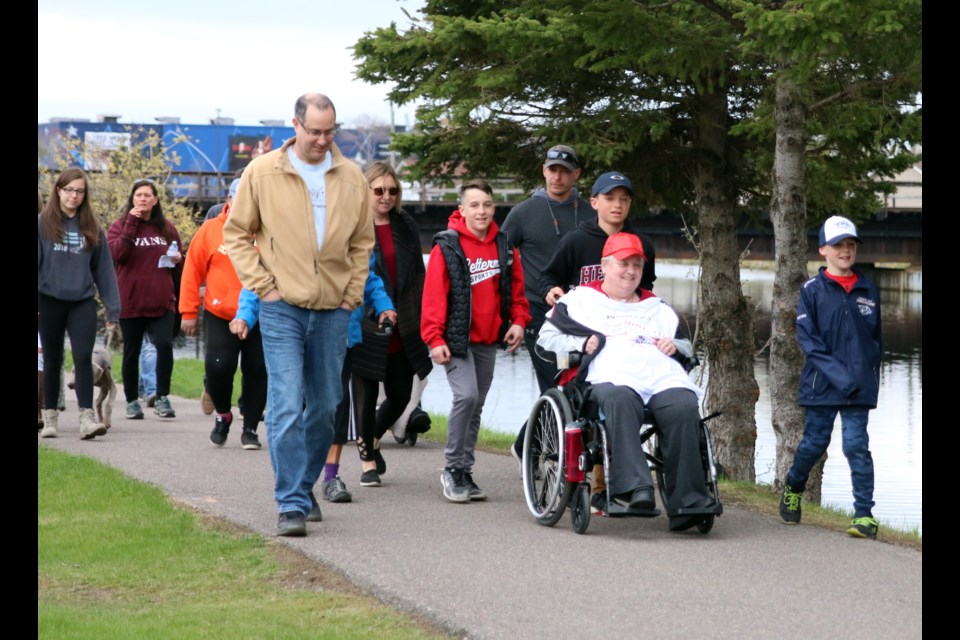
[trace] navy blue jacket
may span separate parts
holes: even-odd
[[[825,267],[821,267],[819,273],[802,285],[798,307],[797,330],[799,345],[805,356],[805,365],[801,376],[799,398],[799,406],[843,406],[854,405],[875,408],[877,404],[882,350],[881,329],[880,296],[877,286],[860,272],[854,269],[858,278],[850,293],[846,293],[840,285],[825,275]]]

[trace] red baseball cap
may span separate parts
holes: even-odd
[[[612,235],[607,239],[603,248],[602,257],[605,258],[611,256],[621,260],[633,256],[638,255],[645,260],[645,254],[639,237],[631,233],[619,232]]]

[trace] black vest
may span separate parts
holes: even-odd
[[[468,262],[459,240],[459,235],[455,230],[447,229],[434,235],[434,244],[440,246],[445,262],[450,281],[448,296],[446,327],[443,337],[453,356],[466,357],[469,345],[471,317],[471,288]],[[496,238],[498,257],[500,268],[500,310],[501,324],[498,334],[498,340],[502,341],[510,325],[510,310],[512,298],[512,286],[513,250],[505,234],[498,232]]]

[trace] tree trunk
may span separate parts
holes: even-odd
[[[735,227],[737,198],[734,178],[726,160],[728,146],[726,96],[723,91],[704,93],[699,100],[695,146],[702,152],[693,176],[699,220],[699,234],[701,249],[701,310],[699,322],[707,355],[708,375],[706,406],[708,412],[721,411],[722,415],[710,422],[717,459],[728,478],[755,482],[755,454],[756,432],[755,407],[759,392],[754,372],[753,316],[742,293],[739,264],[740,254]],[[718,82],[706,85],[719,86]]]
[[[805,411],[797,404],[800,377],[804,362],[796,337],[796,313],[800,287],[807,278],[806,191],[805,157],[806,145],[806,114],[799,86],[781,75],[776,82],[775,113],[776,141],[772,182],[773,196],[771,215],[775,237],[776,270],[773,293],[770,350],[770,384],[772,424],[776,439],[776,463],[773,490],[781,491],[803,432]],[[819,501],[824,458],[814,468],[807,485],[806,496],[813,501]]]

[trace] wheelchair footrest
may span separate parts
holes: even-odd
[[[722,503],[717,503],[706,507],[692,508],[682,508],[672,513],[668,513],[669,517],[674,517],[692,515],[721,515],[723,511]]]
[[[662,514],[659,509],[641,509],[631,508],[616,501],[610,501],[607,505],[605,511],[605,515],[612,517],[656,517]]]

